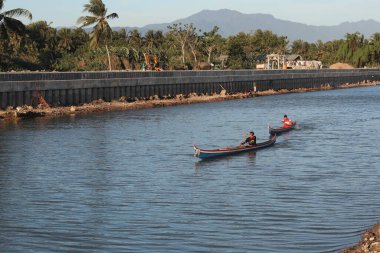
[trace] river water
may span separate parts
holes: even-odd
[[[380,86],[372,87],[269,96],[224,102],[65,117],[57,119],[43,119],[27,120],[11,124],[0,123],[0,252],[266,252],[336,252],[357,242],[362,231],[376,222],[380,216],[380,132]],[[299,128],[279,138],[276,144],[268,149],[207,161],[200,161],[193,157],[193,143],[205,149],[238,144],[244,137],[242,133],[255,130],[258,142],[268,139],[267,123],[278,126],[284,113],[299,121]]]

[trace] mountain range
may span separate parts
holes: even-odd
[[[328,26],[321,26],[309,25],[275,18],[272,14],[245,14],[237,11],[226,9],[220,10],[204,10],[191,16],[168,23],[154,24],[147,25],[143,27],[113,27],[114,30],[124,28],[128,31],[136,29],[143,34],[149,30],[160,30],[164,32],[168,31],[167,26],[176,23],[188,24],[192,23],[195,27],[203,32],[208,32],[215,26],[219,26],[219,33],[224,37],[235,35],[240,32],[253,33],[258,29],[269,30],[278,35],[287,36],[289,41],[293,41],[299,39],[309,42],[315,42],[319,40],[324,42],[339,39],[343,39],[347,33],[352,33],[359,32],[367,38],[380,31],[380,22],[371,19],[354,22],[345,22],[338,25]]]

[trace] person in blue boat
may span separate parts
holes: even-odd
[[[256,145],[256,137],[253,131],[251,131],[248,136],[248,138],[247,138],[240,143],[242,145],[249,144],[247,145],[253,146],[251,145]]]

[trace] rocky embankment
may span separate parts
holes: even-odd
[[[351,247],[343,250],[342,253],[380,253],[380,221],[371,228],[364,232],[360,241],[357,245]]]
[[[329,84],[316,89],[308,89],[306,88],[290,90],[280,90],[278,91],[270,90],[258,92],[254,92],[230,94],[226,90],[222,90],[220,94],[190,94],[186,96],[182,95],[177,95],[174,97],[168,97],[160,98],[156,96],[148,98],[135,98],[134,101],[128,101],[124,96],[119,99],[111,102],[106,102],[102,100],[97,100],[78,106],[70,106],[66,107],[54,106],[50,106],[45,102],[34,107],[25,105],[16,108],[10,107],[5,110],[0,110],[0,121],[10,121],[28,118],[43,117],[54,117],[68,115],[107,111],[116,111],[134,109],[140,109],[169,106],[182,105],[196,103],[216,102],[228,100],[248,98],[250,97],[272,95],[289,93],[302,92],[333,89]],[[367,86],[374,86],[380,84],[379,82],[361,82],[363,83],[348,84],[342,85],[336,88],[349,88]]]
[[[47,104],[41,104],[35,107],[25,105],[14,108],[9,106],[6,110],[0,111],[0,120],[16,120],[28,118],[43,117],[54,117],[68,115],[93,113],[95,112],[118,111],[136,109],[144,109],[158,107],[162,107],[198,103],[215,102],[227,100],[246,98],[256,96],[251,93],[242,93],[230,95],[222,91],[221,94],[203,95],[191,94],[187,96],[179,95],[173,98],[158,98],[157,96],[144,99],[135,98],[134,101],[127,101],[125,97],[121,97],[119,100],[115,100],[108,102],[101,100],[95,100],[90,103],[85,103],[78,106],[69,106],[65,107],[57,106],[51,106]]]

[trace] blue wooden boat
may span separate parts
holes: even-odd
[[[286,127],[272,128],[269,124],[268,127],[270,135],[277,135],[277,136],[283,133],[288,132],[294,129],[295,129],[296,125],[297,125],[297,121],[294,121],[292,125],[290,127],[284,128]]]
[[[195,150],[194,156],[203,159],[213,158],[217,157],[230,155],[248,151],[253,151],[261,149],[272,146],[276,141],[277,136],[273,135],[269,140],[255,145],[244,146],[242,145],[240,146],[223,148],[211,150],[207,150],[201,149],[194,145],[194,152]]]

